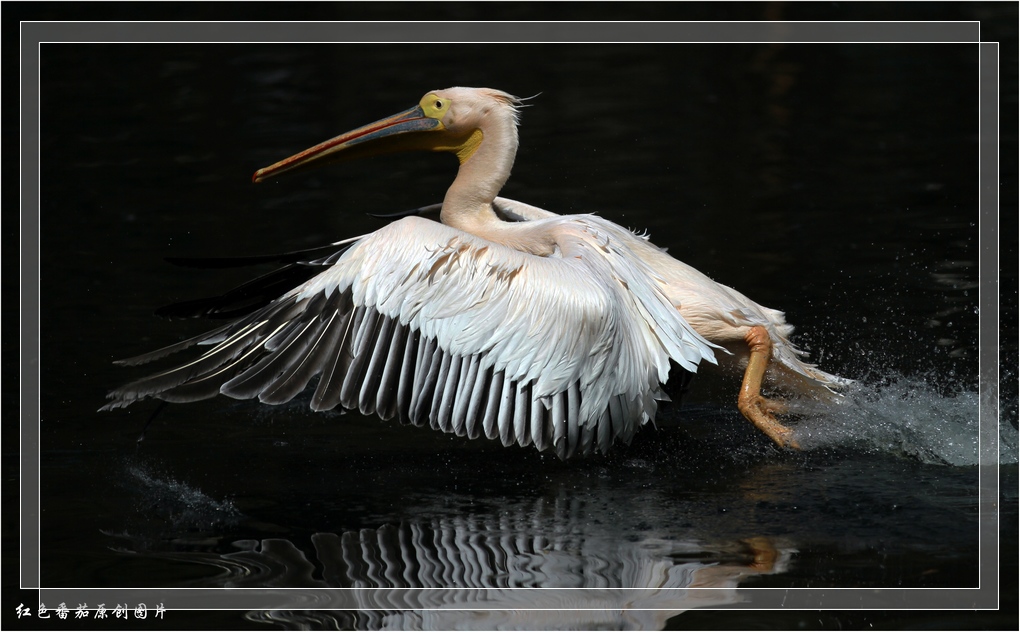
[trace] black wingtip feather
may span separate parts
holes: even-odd
[[[165,257],[166,261],[176,266],[204,269],[221,269],[243,267],[267,264],[289,264],[305,262],[313,262],[317,259],[334,254],[339,246],[342,253],[352,245],[332,243],[327,245],[281,253],[276,253],[261,255],[204,257]]]

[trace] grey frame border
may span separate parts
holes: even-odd
[[[467,43],[464,33],[475,33],[474,43],[768,43],[973,43],[979,47],[979,389],[980,403],[979,426],[979,589],[737,589],[741,601],[725,609],[996,609],[998,605],[999,402],[998,398],[999,256],[998,225],[999,44],[980,42],[980,22],[297,22],[21,22],[20,290],[21,494],[21,587],[39,590],[40,601],[51,603],[166,603],[170,609],[249,610],[284,609],[447,609],[455,589],[234,589],[44,588],[39,586],[40,405],[39,350],[39,219],[41,194],[39,180],[39,45],[45,42],[105,43],[393,43],[436,42]],[[626,599],[628,594],[648,589],[527,589],[529,601],[546,603],[577,590],[585,590]],[[498,603],[507,590],[493,589],[491,605],[487,606],[480,590],[472,589],[473,598],[461,610],[521,608]],[[695,607],[717,589],[677,590],[677,607]]]

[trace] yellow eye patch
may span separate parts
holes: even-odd
[[[483,134],[479,128],[466,133],[462,132],[454,136],[446,136],[442,139],[438,139],[429,147],[434,151],[442,151],[455,153],[461,165],[472,156],[482,142]],[[427,117],[441,121],[450,109],[450,100],[433,94],[428,94],[419,102],[419,106]],[[447,129],[441,123],[438,129]]]
[[[442,119],[449,109],[450,103],[448,99],[441,98],[432,93],[422,98],[419,104],[426,116],[437,119]]]

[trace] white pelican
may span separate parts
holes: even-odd
[[[675,259],[632,232],[595,215],[559,215],[497,196],[508,177],[516,154],[519,99],[498,90],[459,87],[428,92],[414,108],[326,141],[255,173],[255,183],[310,164],[386,152],[417,149],[455,153],[461,166],[441,205],[440,222],[409,215],[370,234],[344,242],[346,250],[306,264],[320,266],[320,273],[224,327],[157,351],[126,360],[121,364],[137,365],[199,344],[210,348],[194,360],[111,391],[107,410],[150,397],[172,402],[195,401],[220,394],[278,404],[291,400],[319,376],[310,404],[315,411],[343,407],[453,433],[554,450],[560,457],[609,449],[615,440],[629,441],[637,429],[654,418],[672,360],[691,373],[704,361],[747,362],[737,404],[743,415],[781,447],[798,447],[791,430],[774,419],[784,407],[760,394],[764,372],[795,394],[825,395],[847,382],[802,362],[787,338],[792,329],[780,312],[763,307]]]

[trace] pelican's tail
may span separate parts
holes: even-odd
[[[773,365],[776,369],[774,377],[776,383],[784,390],[797,395],[805,395],[824,400],[836,399],[844,389],[854,383],[852,379],[845,378],[823,371],[813,364],[803,361],[800,356],[806,355],[782,337],[773,336]]]

